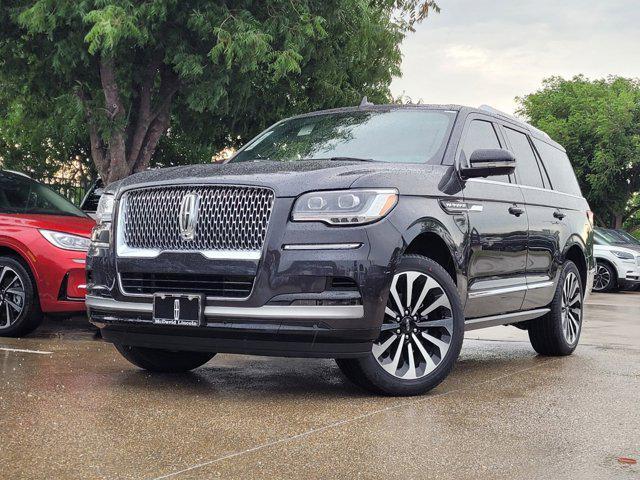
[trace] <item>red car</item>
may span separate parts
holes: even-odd
[[[92,219],[65,199],[45,186],[21,174],[0,170],[0,336],[20,336],[32,331],[41,323],[44,313],[72,313],[85,311],[84,299],[86,290],[85,259],[90,240],[91,231],[95,223]]]

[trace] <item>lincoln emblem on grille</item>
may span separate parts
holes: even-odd
[[[183,197],[180,207],[179,218],[180,236],[185,240],[193,240],[195,236],[195,231],[198,219],[200,196],[195,193],[189,193]]]
[[[177,321],[179,320],[180,316],[180,301],[179,299],[175,299],[174,302],[174,320]]]

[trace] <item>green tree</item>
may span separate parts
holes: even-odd
[[[162,165],[178,161],[202,160],[221,147],[239,143],[278,118],[301,111],[353,104],[364,95],[375,101],[387,101],[392,77],[400,73],[400,42],[416,23],[438,8],[432,0],[243,0],[234,2],[203,0],[5,0],[0,12],[0,135],[6,145],[19,145],[18,151],[67,161],[90,151],[96,170],[107,183],[147,168],[157,150]]]
[[[558,77],[545,79],[540,90],[517,100],[520,106],[518,113],[528,119],[535,126],[543,130],[566,148],[584,194],[594,211],[599,222],[619,229],[626,220],[634,216],[640,209],[640,202],[632,202],[633,195],[640,190],[640,80],[612,77],[592,81],[582,76],[577,76],[569,80]]]
[[[640,192],[636,192],[632,197],[629,203],[628,210],[629,208],[629,214],[626,218],[623,226],[626,230],[630,232],[640,239]]]

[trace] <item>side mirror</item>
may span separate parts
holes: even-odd
[[[469,166],[461,166],[460,171],[462,179],[492,176],[509,175],[515,171],[516,163],[516,159],[510,151],[503,149],[477,149],[471,155],[469,161]]]

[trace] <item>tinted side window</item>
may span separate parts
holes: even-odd
[[[15,214],[35,214],[68,215],[86,217],[86,215],[65,199],[45,186],[34,181],[17,175],[0,173],[0,213]]]
[[[461,164],[466,165],[471,154],[478,149],[498,149],[502,147],[494,127],[491,122],[479,120],[473,120],[470,124],[464,140],[461,156]],[[496,176],[487,178],[494,181],[499,181],[509,183],[509,177],[505,175],[503,176]]]
[[[566,153],[557,148],[535,138],[534,143],[540,155],[544,165],[552,183],[552,189],[573,195],[582,196],[580,188],[574,172]]]
[[[511,129],[505,128],[506,134],[511,146],[513,153],[516,158],[516,176],[518,181],[521,185],[525,185],[543,188],[544,185],[535,154],[529,142],[527,135]]]
[[[0,173],[0,213],[21,213],[25,211],[30,201],[30,189],[27,183],[16,176],[10,176]]]

